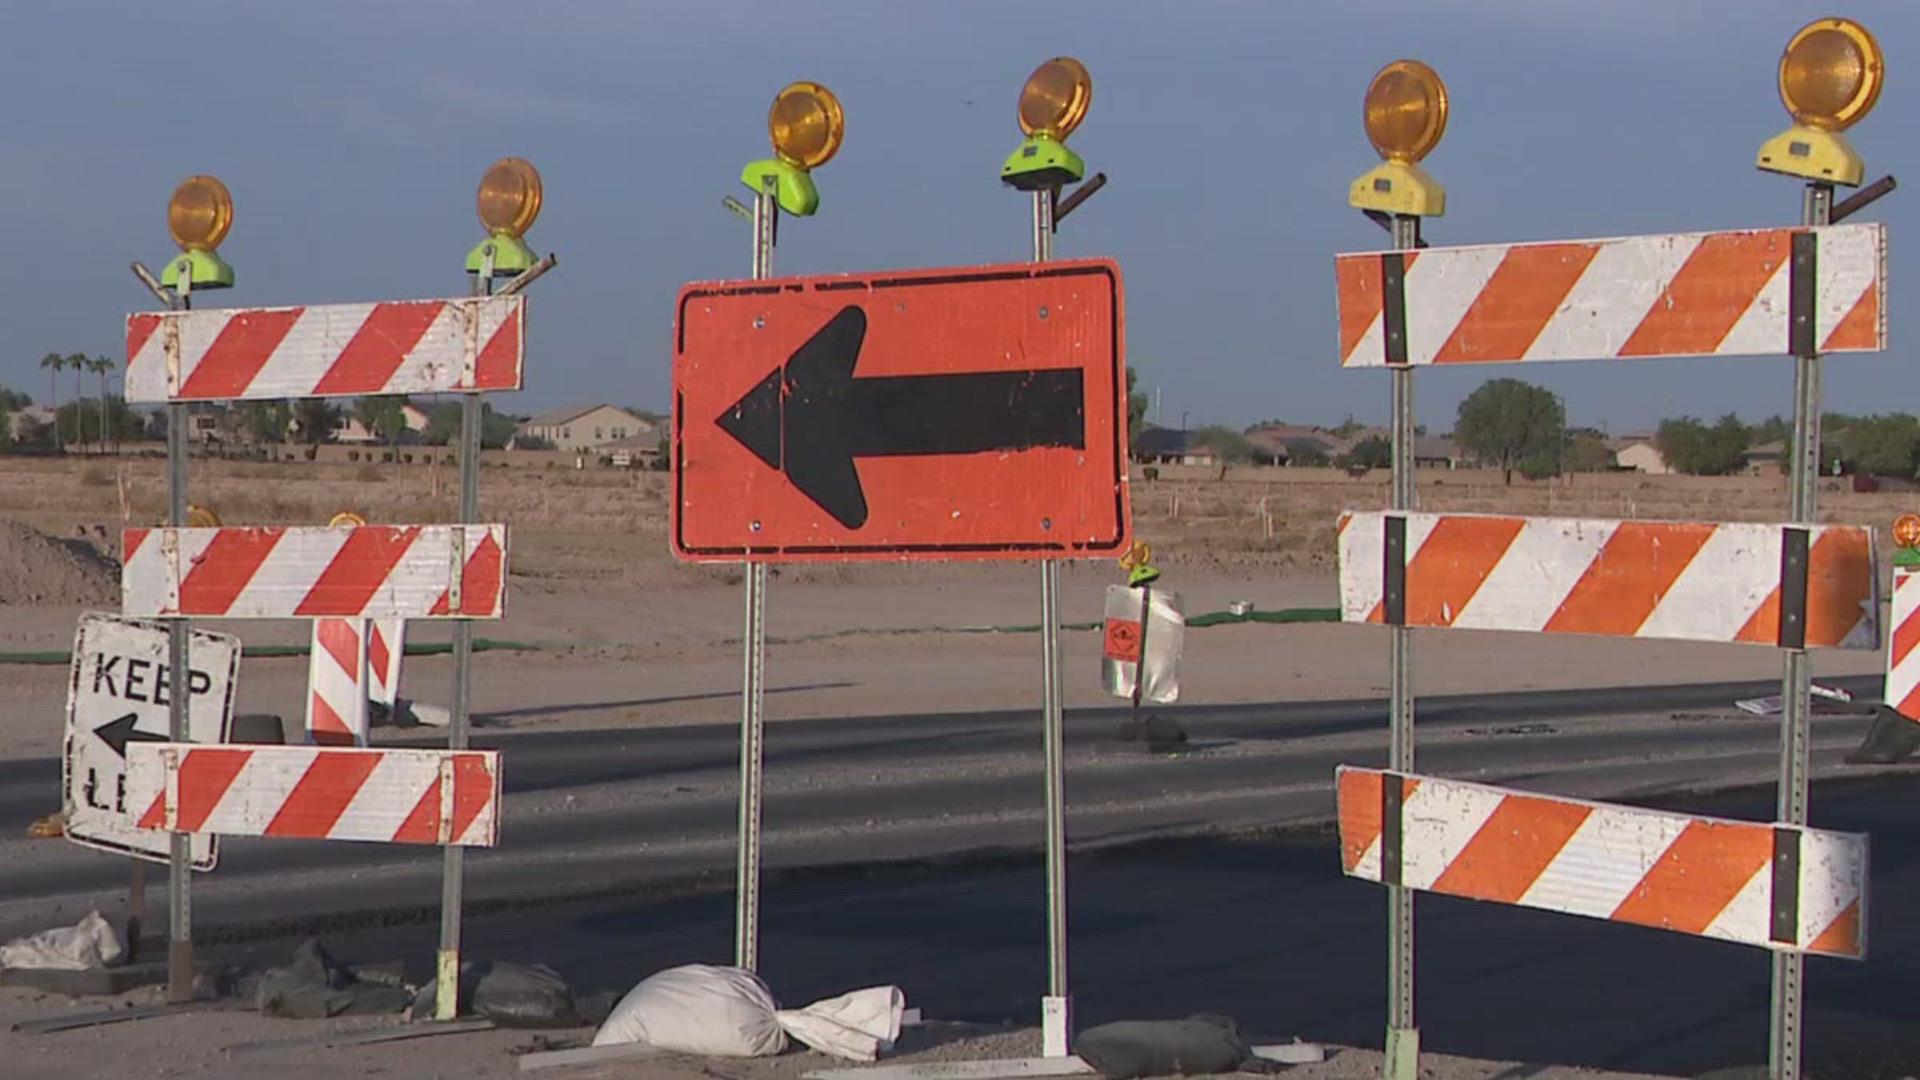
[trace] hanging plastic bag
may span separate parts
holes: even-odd
[[[1115,697],[1131,699],[1142,668],[1145,672],[1142,701],[1158,704],[1177,702],[1179,694],[1178,664],[1183,648],[1185,619],[1179,594],[1147,585],[1142,588],[1111,584],[1106,592],[1102,674],[1104,689]]]

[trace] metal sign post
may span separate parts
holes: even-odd
[[[440,936],[437,956],[435,1001],[436,1018],[443,1021],[457,1018],[464,875],[464,846],[450,845],[444,848]],[[483,418],[481,395],[471,392],[462,395],[459,464],[459,524],[478,522],[478,486]],[[456,620],[451,630],[453,666],[448,744],[450,751],[468,749],[470,722],[470,685],[472,646],[472,623],[466,619]],[[483,250],[479,272],[471,278],[470,295],[481,297],[492,295],[496,258],[495,246],[489,243]],[[455,611],[460,608],[459,596],[452,596],[449,604]]]
[[[1415,1007],[1415,916],[1413,891],[1397,883],[1388,886],[1389,930],[1389,1018],[1386,1055],[1391,1070],[1396,1062],[1417,1061],[1419,1041]],[[1411,773],[1415,767],[1413,655],[1410,627],[1394,624],[1389,630],[1389,769],[1396,773]],[[1413,370],[1401,363],[1391,370],[1391,510],[1415,510],[1414,451],[1414,397]],[[1411,250],[1420,243],[1420,217],[1396,214],[1391,219],[1392,245],[1395,250]]]
[[[1040,559],[1043,705],[1042,726],[1043,736],[1048,946],[1048,993],[1043,1005],[1043,1055],[1062,1058],[1070,1052],[1072,1023],[1067,946],[1067,889],[1063,694],[1060,657],[1059,560],[1051,558]],[[1047,262],[1053,257],[1054,211],[1058,188],[1032,190],[1032,261]]]
[[[191,836],[174,833],[170,838],[168,893],[169,902],[168,1001],[177,1005],[193,1000],[194,954],[191,930]],[[176,528],[186,525],[188,498],[188,407],[180,402],[167,405],[168,524]],[[169,695],[168,731],[171,742],[181,743],[188,739],[188,706],[190,694],[178,692],[182,672],[189,672],[190,621],[182,617],[169,621],[168,668],[176,690]],[[183,265],[170,308],[184,311],[191,308],[192,267]]]
[[[751,971],[757,970],[759,955],[759,899],[763,814],[765,649],[767,569],[765,562],[748,562],[745,569],[745,616],[738,822],[735,966]],[[775,177],[763,176],[753,204],[750,276],[754,281],[770,277],[779,215]]]
[[[1790,335],[1794,348],[1794,420],[1789,488],[1789,521],[1797,525],[1815,522],[1821,443],[1821,366],[1809,303],[1807,312],[1795,311]],[[1804,826],[1808,821],[1811,691],[1809,657],[1803,645],[1786,649],[1783,662],[1780,773],[1777,798],[1777,818],[1784,823]],[[1798,1078],[1801,1074],[1804,955],[1797,952],[1776,952],[1772,964],[1770,1074],[1777,1078]],[[1833,185],[1817,181],[1804,186],[1802,225],[1827,226],[1831,219]],[[1797,570],[1800,589],[1783,591],[1783,618],[1791,618],[1784,610],[1784,596],[1792,591],[1805,598],[1806,557],[1802,549]],[[1794,260],[1810,259],[1815,247],[1811,242],[1796,242]],[[1783,566],[1795,556],[1791,550],[1783,555]],[[1806,624],[1801,614],[1801,634]]]

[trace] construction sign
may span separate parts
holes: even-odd
[[[63,757],[63,809],[66,838],[80,845],[162,863],[169,861],[169,838],[136,828],[128,792],[128,758],[139,745],[168,739],[170,698],[178,682],[169,670],[169,629],[164,625],[91,612],[81,617],[72,654]],[[193,630],[188,643],[188,738],[197,743],[222,743],[229,737],[241,645],[232,635]],[[217,864],[217,846],[213,836],[195,836],[190,849],[194,870],[209,871]]]
[[[688,285],[679,293],[675,359],[673,550],[682,559],[698,561],[898,560],[1087,557],[1120,552],[1130,540],[1122,289],[1118,266],[1108,259]]]

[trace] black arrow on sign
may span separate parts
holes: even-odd
[[[93,730],[117,755],[126,758],[126,745],[133,742],[167,742],[167,737],[136,730],[135,726],[138,720],[138,713],[128,713],[105,725]]]
[[[855,378],[854,373],[868,325],[865,310],[847,305],[789,358],[719,417],[716,424],[769,466],[782,472],[804,494],[846,528],[861,528],[868,518],[868,504],[853,460],[860,457],[954,455],[1085,445],[1084,378],[1080,369],[1007,370],[976,373]]]

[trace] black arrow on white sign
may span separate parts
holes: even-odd
[[[1081,369],[1036,369],[856,378],[854,373],[868,326],[863,308],[847,305],[788,359],[716,419],[719,426],[844,526],[859,529],[868,519],[868,503],[854,463],[860,457],[955,455],[1025,450],[1046,447],[1085,448],[1084,379]]]
[[[94,729],[94,733],[120,757],[126,758],[126,746],[132,742],[167,742],[167,737],[136,730],[135,726],[138,720],[138,713],[128,713],[111,722]]]

